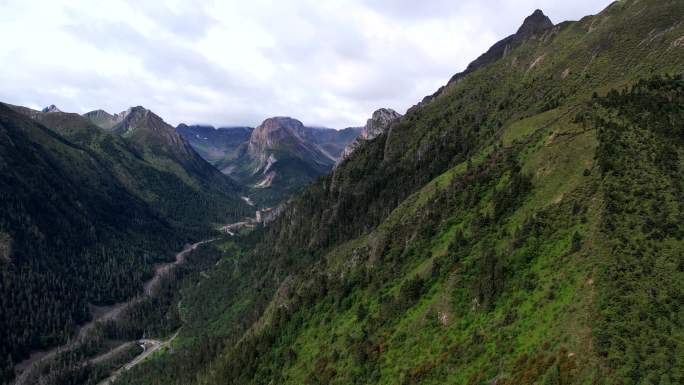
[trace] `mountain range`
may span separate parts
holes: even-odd
[[[216,129],[210,126],[189,126],[181,123],[176,129],[209,162],[244,186],[249,192],[249,196],[261,207],[275,206],[317,178],[330,172],[347,145],[359,135],[361,128],[348,128],[341,130],[304,126],[302,122],[288,117],[274,117],[266,120],[257,128],[233,127]]]
[[[177,339],[184,348],[145,363],[122,378],[126,383],[219,384],[670,384],[683,382],[681,302],[684,294],[682,209],[684,89],[683,1],[627,0],[616,2],[597,15],[555,25],[540,11],[535,11],[513,35],[502,40],[441,88],[389,123],[375,138],[361,142],[332,172],[296,195],[274,222],[244,240],[229,243],[237,251],[196,288],[184,293],[183,304],[187,319]]]
[[[103,130],[81,115],[62,112],[54,106],[41,111],[0,103],[0,131],[4,138],[0,145],[2,200],[0,207],[0,230],[4,260],[2,284],[2,310],[14,309],[0,317],[0,355],[3,361],[19,362],[31,352],[66,340],[78,324],[90,318],[89,304],[107,305],[134,295],[140,288],[137,284],[149,276],[154,264],[168,259],[185,241],[210,234],[216,225],[233,222],[254,212],[241,198],[241,188],[202,159],[185,140],[153,113],[140,107],[129,109],[115,125]],[[2,376],[7,377],[4,366]]]
[[[38,375],[45,384],[97,384],[108,378],[119,384],[147,385],[282,384],[609,384],[679,384],[684,382],[684,168],[684,3],[680,0],[622,0],[591,16],[554,25],[541,10],[534,11],[513,35],[506,37],[402,115],[386,108],[375,111],[364,127],[337,132],[307,127],[297,119],[273,116],[255,128],[171,127],[149,110],[138,106],[116,115],[98,111],[82,115],[63,113],[54,105],[42,111],[0,104],[0,359],[0,381],[9,382],[16,364],[33,352],[63,343],[101,307],[138,295],[155,264],[164,261],[184,243],[208,238],[161,286],[160,292],[121,318],[101,324],[92,340],[44,365]],[[254,210],[241,197],[253,197],[261,207],[279,206],[268,224],[244,219]],[[241,230],[220,236],[215,229],[229,223]]]

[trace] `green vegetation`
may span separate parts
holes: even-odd
[[[466,74],[411,110],[386,133],[362,146],[332,174],[317,181],[292,200],[274,224],[207,247],[184,279],[169,282],[159,297],[138,304],[117,324],[98,329],[102,339],[133,338],[143,333],[166,335],[181,327],[171,353],[162,351],[120,378],[125,384],[508,384],[671,384],[684,382],[684,332],[681,305],[684,301],[684,167],[684,79],[670,75],[684,68],[684,52],[675,42],[684,35],[684,3],[677,0],[627,0],[614,3],[601,14],[558,26],[527,38],[504,56]],[[13,146],[0,146],[7,173],[0,236],[6,268],[0,282],[2,309],[19,309],[19,315],[2,317],[2,348],[13,342],[23,356],[29,349],[63,340],[78,321],[87,318],[86,302],[104,303],[133,294],[134,286],[164,254],[134,259],[132,251],[167,250],[178,231],[164,207],[150,206],[143,189],[129,189],[122,174],[103,183],[95,152],[83,157],[83,150],[51,131],[1,109],[3,143],[17,143],[31,151],[16,152]],[[163,142],[158,149],[138,152],[154,169],[164,169],[189,185],[190,165],[169,168]],[[39,334],[15,328],[34,302],[47,309],[29,323]],[[106,212],[96,227],[86,219]],[[73,273],[74,283],[51,271]],[[60,251],[70,263],[48,258]],[[11,366],[15,351],[2,351]],[[66,165],[81,165],[76,176]],[[47,335],[48,340],[29,340],[36,335]],[[12,174],[20,165],[29,171]]]
[[[187,292],[189,321],[182,329],[175,355],[162,355],[128,374],[121,382],[129,384],[484,384],[665,384],[683,382],[681,305],[684,293],[682,229],[682,116],[684,89],[681,77],[665,76],[684,67],[684,53],[672,43],[684,34],[682,2],[645,0],[617,2],[599,15],[564,24],[522,43],[502,58],[459,79],[429,101],[414,108],[388,133],[360,148],[350,160],[297,197],[273,225],[237,240],[207,282]]]
[[[154,156],[141,156],[141,143],[132,144],[114,134],[106,133],[74,114],[55,113],[33,116],[24,109],[0,105],[0,167],[2,174],[0,185],[0,304],[3,310],[0,317],[0,384],[14,377],[13,366],[27,357],[33,351],[64,343],[76,332],[78,325],[90,319],[89,305],[108,305],[128,299],[141,291],[142,282],[151,277],[153,264],[166,261],[188,241],[209,237],[216,223],[232,222],[251,211],[240,198],[233,183],[195,155],[186,163],[157,151]],[[153,159],[165,159],[173,168],[154,163]],[[192,179],[187,184],[180,173]]]

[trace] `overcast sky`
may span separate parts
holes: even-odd
[[[55,103],[61,110],[81,113],[100,108],[114,113],[138,104],[153,110],[174,126],[180,122],[255,126],[269,116],[286,115],[301,119],[306,124],[339,128],[362,125],[375,109],[386,106],[402,112],[442,85],[495,42],[516,31],[525,17],[539,7],[556,23],[600,12],[611,0],[302,0],[130,1],[0,0],[0,101],[37,108]]]

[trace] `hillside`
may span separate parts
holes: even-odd
[[[76,136],[69,136],[67,130],[86,125],[85,119],[79,117],[75,114],[46,114],[40,118],[47,126],[55,129],[81,144],[85,144],[107,157],[115,157],[115,167],[120,173],[119,177],[134,191],[148,202],[163,209],[165,214],[187,225],[194,220],[200,223],[226,223],[250,214],[252,210],[240,198],[243,189],[229,178],[223,175],[203,159],[183,137],[154,113],[142,107],[133,107],[116,115],[117,120],[112,126],[108,123],[100,126],[107,131],[98,130],[91,124],[88,130],[97,132],[94,137],[83,143],[83,139]],[[164,196],[168,191],[177,191],[171,196]]]
[[[615,3],[599,14],[553,26],[541,12],[535,12],[514,35],[500,43],[374,139],[362,144],[330,174],[298,195],[276,222],[256,233],[221,246],[226,257],[201,285],[184,291],[183,313],[188,316],[172,354],[163,354],[124,376],[121,383],[218,384],[445,384],[667,384],[684,382],[681,303],[684,298],[682,202],[684,79],[671,75],[684,69],[682,1],[628,0]]]
[[[3,362],[16,363],[27,357],[29,352],[63,342],[75,329],[77,324],[90,318],[87,303],[110,303],[135,294],[138,289],[134,283],[149,275],[153,262],[165,259],[174,248],[183,242],[184,237],[140,199],[130,194],[101,160],[51,131],[5,106],[0,104],[0,128],[3,138],[0,146],[2,197],[0,208],[0,230],[3,246],[0,286],[3,310],[0,320],[0,355]],[[13,368],[7,364],[1,374],[3,380],[8,379]]]
[[[0,317],[0,360],[5,363],[0,372],[0,383],[11,378],[14,364],[26,359],[29,353],[65,342],[76,330],[78,325],[91,317],[90,305],[108,305],[134,296],[142,290],[141,283],[151,275],[154,264],[167,260],[187,241],[200,239],[215,232],[214,226],[235,221],[253,212],[240,198],[236,184],[204,161],[184,142],[166,142],[172,135],[156,137],[154,133],[134,138],[126,138],[102,130],[77,114],[62,113],[56,107],[40,111],[0,103],[0,128],[3,139],[0,145],[1,188],[0,221],[0,293],[2,313]]]

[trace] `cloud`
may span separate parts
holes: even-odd
[[[378,107],[391,107],[401,112],[430,94],[495,42],[513,32],[535,8],[542,8],[555,22],[601,11],[611,0],[578,0],[572,3],[549,0],[468,0],[457,2],[446,0],[381,0],[283,1],[269,0],[149,1],[115,0],[96,4],[84,0],[62,1],[37,0],[27,4],[21,0],[3,0],[0,18],[0,35],[6,37],[0,57],[0,101],[37,107],[53,103],[67,111],[84,112],[101,107],[114,113],[139,103],[155,111],[172,124],[183,122],[222,125],[256,125],[269,116],[290,115],[310,124],[340,128],[362,124]]]

